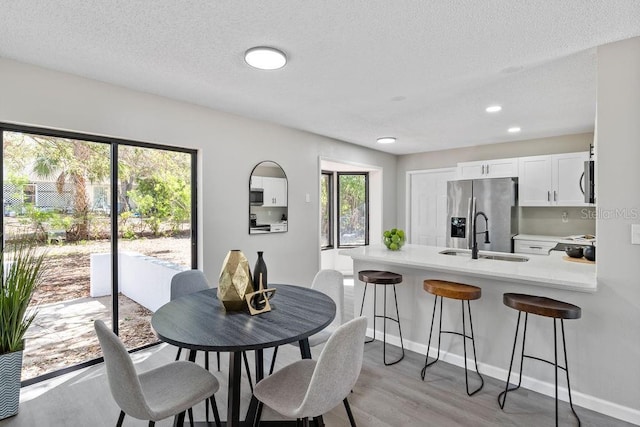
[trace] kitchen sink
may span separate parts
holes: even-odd
[[[497,254],[479,253],[478,256],[479,259],[486,259],[503,261],[516,262],[526,262],[530,259],[524,256],[509,254]],[[471,257],[471,251],[463,249],[449,249],[439,252],[440,254],[452,256],[460,256]]]

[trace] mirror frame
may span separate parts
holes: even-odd
[[[249,178],[248,191],[249,189],[248,230],[249,235],[267,234],[280,233],[284,233],[288,231],[288,218],[289,214],[288,199],[288,178],[285,171],[279,163],[272,160],[264,160],[256,164],[252,169]],[[276,178],[284,178],[286,185],[285,192],[286,202],[286,206],[284,206],[285,211],[281,212],[285,217],[287,222],[285,230],[263,231],[265,230],[252,230],[252,219],[251,217],[253,208],[261,206],[252,205],[251,200],[251,182],[257,169],[266,163],[269,163],[280,169],[282,176]],[[284,207],[273,207],[273,209],[281,209]],[[263,175],[255,175],[259,177]]]

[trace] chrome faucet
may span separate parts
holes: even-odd
[[[486,244],[490,243],[489,239],[488,218],[484,212],[479,211],[473,215],[472,227],[472,231],[471,235],[472,239],[472,259],[478,259],[478,251],[477,234],[485,234],[485,239],[484,243]],[[478,233],[477,230],[477,216],[483,216],[485,220],[485,231]],[[474,206],[475,209],[475,203]]]

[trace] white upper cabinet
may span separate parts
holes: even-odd
[[[287,181],[285,178],[261,177],[262,181],[262,188],[264,189],[263,198],[263,207],[282,207],[287,206]]]
[[[506,159],[500,159],[481,161],[468,162],[458,163],[458,179],[498,178],[503,177],[518,177],[518,158],[508,158]]]
[[[589,206],[585,201],[580,187],[584,168],[584,162],[590,158],[588,152],[525,157],[519,159],[519,206]]]

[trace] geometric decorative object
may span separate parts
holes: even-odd
[[[247,294],[245,297],[248,307],[250,314],[253,315],[259,314],[271,311],[269,300],[274,296],[276,289],[274,288],[264,289],[263,284],[263,277],[262,273],[259,273],[258,280],[259,285],[257,291]]]
[[[16,415],[19,409],[20,385],[23,350],[13,352],[0,355],[0,420]]]
[[[246,306],[245,296],[249,293],[253,292],[252,278],[247,258],[240,250],[230,250],[223,263],[219,279],[219,284],[217,292],[218,299],[221,301],[227,311],[242,311]]]

